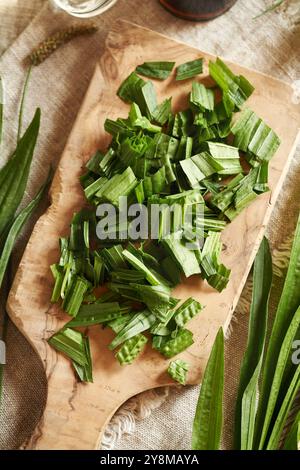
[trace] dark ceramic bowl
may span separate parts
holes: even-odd
[[[230,8],[238,0],[159,0],[162,5],[169,11],[175,15],[188,20],[197,21],[205,21],[216,17],[222,14]]]

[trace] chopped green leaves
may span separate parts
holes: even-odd
[[[136,89],[146,83],[143,79],[142,79],[134,72],[132,72],[122,83],[119,88],[117,94],[120,98],[126,102],[135,102],[136,100]]]
[[[113,350],[114,349],[123,343],[127,340],[149,329],[155,323],[156,319],[155,315],[148,310],[144,310],[144,311],[136,313],[132,318],[116,336],[109,346],[109,349]]]
[[[172,112],[171,106],[172,98],[167,98],[160,104],[158,104],[152,114],[153,116],[154,121],[161,125],[162,126],[166,124]]]
[[[186,349],[194,343],[193,336],[192,332],[186,329],[180,329],[177,333],[175,337],[168,338],[160,349],[161,353],[168,358],[170,358],[180,353]]]
[[[147,342],[147,338],[142,334],[137,334],[137,335],[125,341],[119,350],[116,354],[116,357],[120,364],[120,365],[124,365],[131,364],[141,352]]]
[[[185,385],[186,381],[186,376],[188,372],[189,368],[189,364],[182,360],[178,359],[169,363],[168,372],[171,377],[182,385]]]
[[[236,122],[232,128],[232,132],[235,136],[234,145],[238,147],[245,152],[248,152],[253,155],[260,161],[269,161],[273,156],[277,150],[280,144],[280,140],[273,130],[266,124],[252,111],[246,108],[242,113],[239,120]]]
[[[63,353],[70,358],[79,365],[84,366],[88,364],[88,360],[84,338],[83,334],[70,328],[67,328],[60,331],[54,335],[48,340],[49,344],[59,351]]]
[[[195,301],[193,298],[189,298],[175,311],[174,315],[174,319],[177,325],[182,328],[194,317],[201,311],[202,307],[199,302]]]
[[[224,96],[226,100],[233,103],[237,108],[241,108],[241,107],[247,99],[254,91],[254,87],[249,83],[245,77],[235,75],[225,64],[221,59],[217,58],[215,62],[209,61],[209,72],[212,77],[223,92]]]
[[[71,279],[64,298],[62,306],[65,311],[70,315],[74,317],[76,316],[84,299],[84,297],[90,286],[89,281],[76,275],[74,275]]]
[[[158,104],[154,83],[143,79],[137,74],[163,81],[170,76],[175,64],[170,61],[144,62],[122,82],[117,95],[130,106],[128,117],[107,118],[103,127],[111,136],[111,143],[103,152],[98,150],[86,164],[86,173],[79,178],[90,208],[74,215],[71,224],[70,236],[61,239],[61,254],[59,262],[51,266],[54,279],[52,302],[62,301],[62,308],[73,317],[65,329],[103,326],[112,329],[115,334],[109,348],[117,351],[115,355],[120,364],[131,364],[143,348],[147,340],[143,333],[148,331],[153,335],[152,347],[166,357],[172,357],[193,345],[193,334],[185,327],[202,309],[201,304],[191,297],[180,304],[171,294],[171,289],[181,282],[182,277],[198,276],[206,280],[213,289],[221,292],[228,284],[230,271],[221,261],[221,231],[253,200],[261,193],[268,191],[268,164],[279,144],[279,139],[264,121],[246,108],[232,125],[234,116],[254,90],[245,77],[236,75],[219,59],[209,64],[210,74],[217,85],[210,88],[199,81],[193,81],[186,108],[172,111],[171,96]],[[204,61],[200,58],[177,66],[176,81],[185,80],[202,73]],[[177,381],[184,384],[188,366],[180,359],[170,363],[169,373]],[[74,365],[80,378],[86,381],[92,380],[88,347],[85,343],[86,363]],[[98,298],[97,289],[101,286],[108,290]],[[5,172],[0,172],[0,183],[6,183]],[[122,207],[127,197],[127,208]],[[108,210],[113,205],[114,213]]]
[[[92,360],[91,356],[89,339],[87,337],[83,337],[84,348],[86,356],[87,362],[86,364],[82,365],[79,364],[73,361],[73,366],[78,375],[79,379],[83,382],[93,382],[92,365]]]
[[[214,94],[213,90],[206,88],[202,83],[194,82],[193,81],[192,88],[192,89],[190,97],[190,101],[191,103],[202,111],[206,110],[211,111],[215,110],[214,109]]]
[[[175,63],[176,62],[145,62],[141,65],[140,65],[136,68],[136,72],[147,77],[162,80],[164,80],[169,77],[174,67]]]
[[[81,306],[75,318],[68,323],[68,327],[84,327],[99,324],[105,323],[114,319],[121,317],[124,313],[128,313],[129,308],[121,309],[118,302],[112,302],[110,303],[100,303],[86,304]]]
[[[201,74],[203,70],[203,60],[201,57],[200,59],[196,59],[185,63],[178,66],[176,70],[176,80],[179,81],[188,79],[196,76],[197,75]]]

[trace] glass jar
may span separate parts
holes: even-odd
[[[162,5],[168,10],[175,15],[188,20],[197,21],[203,21],[211,19],[216,17],[220,15],[230,8],[237,0],[159,0]]]
[[[118,0],[52,0],[52,2],[60,8],[68,13],[73,16],[81,18],[88,18],[99,15],[103,13],[113,6]]]

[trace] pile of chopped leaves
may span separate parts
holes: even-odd
[[[92,363],[88,337],[76,328],[100,325],[113,330],[115,336],[109,347],[121,365],[131,364],[144,348],[151,334],[153,348],[167,358],[171,358],[193,345],[193,335],[186,325],[203,308],[196,300],[189,298],[181,304],[172,295],[172,290],[185,276],[200,275],[212,288],[222,291],[228,283],[230,270],[219,261],[222,245],[220,238],[221,230],[261,193],[268,191],[268,164],[280,144],[279,137],[255,113],[243,105],[254,89],[245,77],[236,75],[220,60],[209,63],[209,73],[215,84],[210,88],[198,81],[192,82],[188,108],[174,114],[171,105],[172,97],[158,104],[154,84],[138,75],[164,80],[170,75],[175,64],[171,62],[150,62],[140,65],[119,87],[118,96],[130,105],[129,118],[107,119],[104,128],[112,137],[111,144],[104,154],[98,150],[86,165],[86,171],[81,177],[81,184],[90,207],[74,215],[69,238],[60,238],[61,255],[57,264],[51,266],[55,282],[51,302],[62,302],[62,309],[72,317],[63,329],[50,338],[49,343],[70,358],[80,379],[84,381],[92,381]],[[142,240],[138,243],[124,237],[131,222],[130,217],[126,222],[126,232],[120,223],[115,227],[116,239],[100,240],[95,236],[97,220],[96,209],[101,203],[109,203],[118,208],[120,196],[126,196],[131,203],[146,204],[150,209],[152,204],[181,205],[180,221],[174,210],[170,233],[165,236],[164,227],[165,222],[164,211],[160,215],[157,240]],[[177,66],[176,80],[187,80],[202,72],[202,58]],[[188,365],[184,360],[178,359],[169,364],[168,373],[178,382],[185,384]],[[201,232],[203,241],[192,248],[186,246],[189,231],[192,238]],[[193,210],[192,224],[186,231],[184,214]],[[99,296],[94,294],[99,286],[105,286],[106,291]],[[197,217],[196,205],[201,205],[203,217]]]

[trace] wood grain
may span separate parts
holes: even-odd
[[[128,107],[115,96],[120,83],[139,63],[152,60],[174,60],[179,63],[201,56],[206,59],[205,75],[207,72],[207,62],[212,56],[125,21],[117,21],[113,27],[107,39],[105,52],[96,66],[95,73],[62,156],[50,191],[51,205],[47,212],[37,222],[19,268],[8,302],[9,314],[16,325],[29,340],[38,353],[44,365],[48,379],[48,398],[44,415],[28,446],[32,449],[92,449],[97,447],[106,424],[118,407],[131,396],[148,389],[173,383],[165,372],[169,362],[149,347],[133,365],[121,368],[107,347],[112,338],[113,333],[96,326],[89,329],[94,371],[94,384],[82,384],[77,382],[69,361],[48,346],[47,339],[65,323],[67,318],[61,309],[49,303],[53,282],[49,267],[59,256],[58,237],[69,234],[69,225],[73,212],[81,208],[84,198],[78,180],[84,163],[97,148],[104,149],[109,142],[109,136],[104,132],[103,125],[107,117],[114,118],[127,115]],[[295,149],[300,119],[299,109],[291,103],[291,88],[287,84],[231,63],[234,72],[246,75],[256,89],[248,104],[281,136],[282,144],[271,163],[269,179],[271,192],[261,196],[231,224],[226,229],[223,234],[224,249],[222,253],[222,261],[233,270],[227,289],[218,294],[204,282],[194,277],[177,287],[174,294],[182,299],[192,295],[207,307],[189,324],[195,338],[195,344],[180,356],[192,364],[188,382],[195,383],[200,381],[216,332],[221,325],[227,328],[256,253],[289,165],[290,159]],[[172,77],[163,83],[156,83],[159,99],[173,95],[175,108],[182,107],[192,83],[175,83]]]

